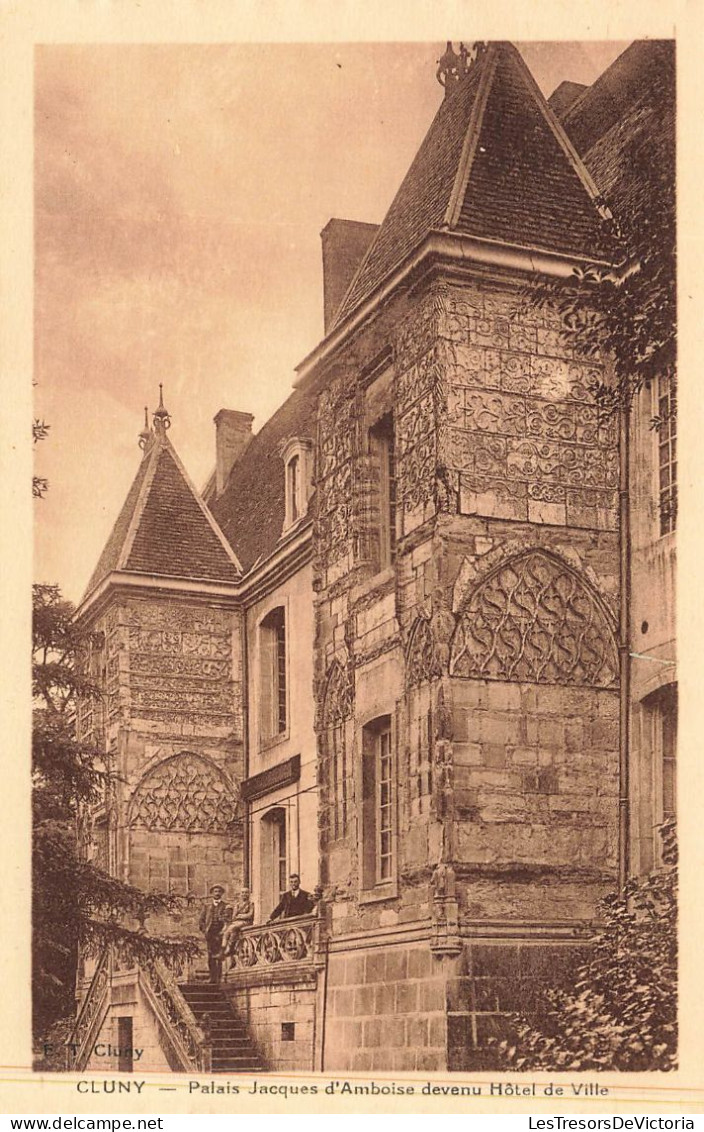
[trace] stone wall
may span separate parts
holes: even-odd
[[[242,619],[241,611],[185,594],[137,596],[115,594],[105,611],[90,626],[88,662],[95,678],[105,689],[104,696],[82,706],[79,723],[81,734],[101,746],[116,777],[106,792],[104,814],[96,817],[101,860],[113,873],[145,889],[174,892],[190,899],[179,915],[151,919],[152,931],[196,932],[200,908],[214,882],[225,884],[229,900],[242,885],[244,850],[244,824],[238,786],[244,774]]]
[[[261,1055],[268,1071],[276,1072],[310,1071],[315,1068],[315,1040],[316,980],[313,972],[295,974],[289,970],[285,976],[273,974],[265,977],[250,976],[247,987],[237,985],[237,979],[227,984],[225,989],[240,1020],[246,1024],[249,1034]]]
[[[604,367],[580,360],[559,334],[557,316],[531,308],[514,284],[475,278],[462,285],[435,280],[394,299],[334,358],[319,401],[318,519],[315,532],[316,647],[322,868],[336,934],[430,918],[432,869],[442,859],[455,865],[461,913],[472,919],[496,915],[541,919],[588,919],[616,876],[618,815],[618,465],[615,428],[598,421],[591,389]],[[391,716],[395,759],[396,883],[383,901],[368,901],[361,875],[360,771],[348,772],[349,829],[335,833],[329,727],[325,720],[325,694],[333,669],[345,674],[344,755],[355,768],[361,763],[362,729],[375,713]],[[392,570],[376,571],[368,530],[374,511],[374,471],[366,444],[370,415],[393,408],[396,470],[396,555]]]
[[[328,983],[325,1025],[325,1071],[436,1071],[446,1068],[446,1054],[445,973],[441,963],[432,956],[426,940],[402,945],[380,946],[334,951],[329,956]]]
[[[133,1074],[167,1072],[179,1068],[174,1061],[172,1065],[167,1056],[156,1019],[144,999],[137,981],[133,978],[115,979],[111,987],[111,1000],[105,1020],[101,1028],[86,1066],[87,1070],[109,1075],[119,1071],[119,1057],[117,1052],[120,1048],[118,1021],[120,1017],[132,1018],[132,1047],[142,1051],[141,1057],[133,1057]]]
[[[501,1068],[501,1062],[492,1043],[508,1036],[510,1032],[510,1015],[516,1012],[528,1017],[535,1015],[546,986],[554,987],[568,982],[573,967],[584,954],[583,945],[521,941],[514,944],[501,943],[474,943],[466,945],[460,966],[461,972],[448,979],[446,991],[448,1032],[447,1068],[454,1071],[467,1072]]]

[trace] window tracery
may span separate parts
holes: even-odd
[[[130,810],[130,827],[142,827],[150,830],[200,832],[226,832],[230,824],[236,817],[237,803],[226,780],[218,768],[207,760],[192,753],[184,753],[161,762],[147,774],[135,791]]]
[[[543,551],[531,551],[502,564],[477,586],[464,608],[452,642],[449,674],[454,676],[547,683],[578,684],[611,687],[617,683],[618,663],[613,634],[597,600],[573,570]]]

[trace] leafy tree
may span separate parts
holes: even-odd
[[[614,218],[606,222],[614,241],[615,270],[577,269],[569,280],[535,284],[525,296],[531,304],[556,310],[561,317],[563,338],[577,354],[590,360],[610,354],[614,367],[613,378],[595,383],[594,393],[605,415],[611,413],[659,376],[675,380],[676,350],[676,220],[675,197],[675,77],[674,54],[662,46],[657,63],[648,74],[647,92],[642,91],[632,111],[634,120],[629,140],[615,138],[607,144],[621,145],[617,173],[602,200]]]
[[[34,699],[32,765],[33,785],[33,1025],[36,1038],[57,1020],[74,1012],[74,987],[79,953],[96,955],[111,943],[127,963],[147,962],[156,958],[172,961],[197,953],[199,943],[191,937],[148,936],[143,926],[149,915],[178,910],[181,902],[178,896],[144,892],[109,875],[83,853],[78,836],[79,823],[93,804],[102,800],[111,776],[100,768],[100,752],[75,737],[75,706],[80,697],[100,698],[100,689],[92,684],[80,661],[80,641],[73,619],[73,606],[62,599],[58,586],[36,584],[33,588],[33,691]]]
[[[677,872],[674,822],[662,826],[663,866],[646,877],[630,879],[621,894],[609,896],[603,903],[604,925],[595,938],[588,958],[578,966],[572,990],[546,990],[543,1003],[534,1017],[513,1016],[511,1037],[497,1045],[504,1068],[523,1070],[573,1070],[664,1071],[676,1068],[677,1046]]]

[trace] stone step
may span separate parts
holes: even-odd
[[[256,1071],[263,1071],[265,1067],[252,1042],[246,1027],[237,1016],[221,986],[204,982],[188,982],[180,985],[180,990],[199,1024],[206,1027],[210,1033],[212,1054],[212,1071],[218,1073]]]
[[[221,1050],[228,1049],[239,1050],[251,1047],[251,1042],[247,1037],[237,1038],[233,1038],[228,1035],[215,1036],[212,1044],[214,1049]]]
[[[257,1070],[264,1069],[263,1064],[254,1057],[214,1057],[211,1065],[214,1073],[218,1073],[235,1072],[245,1070]]]

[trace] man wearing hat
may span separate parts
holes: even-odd
[[[223,931],[232,918],[232,908],[223,901],[224,891],[223,885],[215,884],[210,889],[212,900],[204,908],[201,914],[199,925],[200,931],[204,934],[208,952],[208,962],[210,977],[210,982],[216,984],[220,982],[222,977],[222,941]]]

